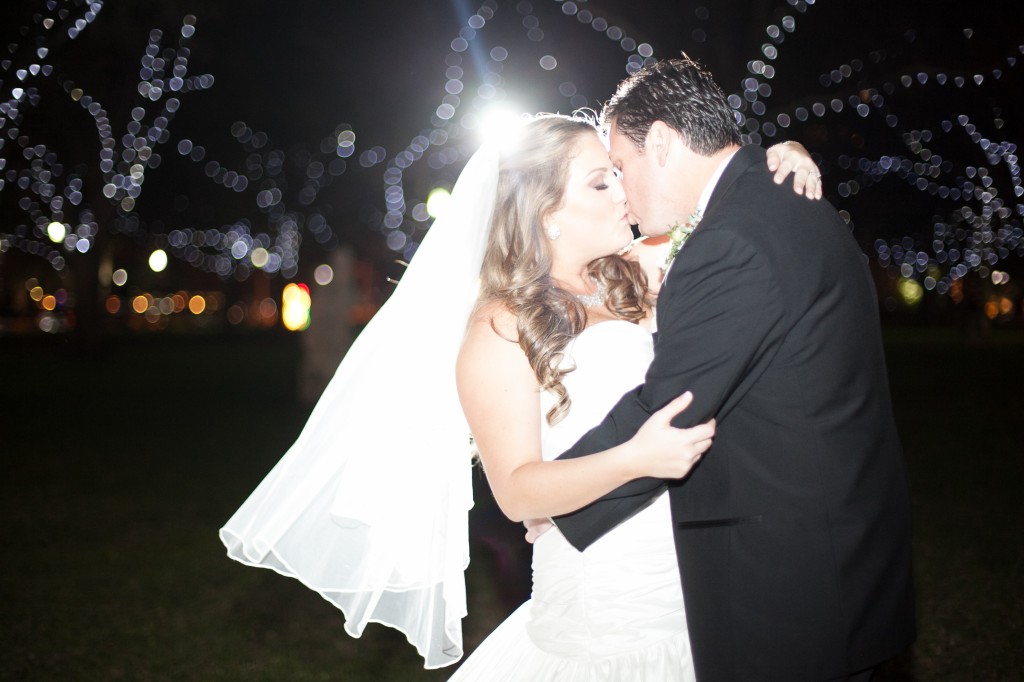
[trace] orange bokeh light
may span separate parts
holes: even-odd
[[[204,297],[198,294],[191,297],[188,304],[189,309],[193,314],[198,315],[202,314],[206,309],[206,301]]]

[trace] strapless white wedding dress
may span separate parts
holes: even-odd
[[[556,682],[695,681],[673,537],[668,497],[664,495],[580,553],[572,547],[555,527],[540,537],[533,547],[533,596],[498,627],[459,668],[450,680]],[[542,452],[544,459],[553,459],[599,422],[626,391],[642,383],[653,354],[652,337],[645,329],[622,320],[598,323],[583,331],[567,349],[567,360],[577,367],[562,379],[573,403],[567,417],[553,427],[542,422]],[[546,394],[542,400],[542,415],[553,405],[553,398]]]

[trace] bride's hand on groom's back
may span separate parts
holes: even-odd
[[[782,184],[791,174],[793,177],[793,189],[795,193],[804,195],[809,199],[816,200],[822,198],[823,186],[820,171],[807,149],[797,142],[787,141],[775,145],[769,148],[766,153],[768,168],[774,173],[773,179],[776,184]]]
[[[668,479],[684,478],[710,447],[716,430],[715,419],[689,428],[676,428],[671,425],[672,419],[689,406],[693,398],[691,392],[686,392],[650,416],[631,441],[637,453],[638,476],[646,476]]]

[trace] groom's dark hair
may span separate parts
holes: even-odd
[[[603,109],[601,119],[603,127],[608,128],[613,122],[617,130],[631,140],[638,149],[643,150],[648,131],[655,121],[662,121],[681,134],[688,147],[698,154],[709,156],[731,144],[741,144],[740,132],[733,113],[722,91],[705,68],[684,55],[684,58],[660,61],[643,68],[620,83],[616,93]]]

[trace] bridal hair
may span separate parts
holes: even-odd
[[[708,71],[697,62],[685,58],[660,61],[643,68],[620,83],[616,93],[603,109],[601,116],[602,125],[609,126],[614,122],[616,129],[632,141],[638,150],[643,150],[647,134],[655,121],[662,121],[678,132],[692,151],[703,156],[710,156],[728,146],[741,143],[740,131],[725,96]]]
[[[583,136],[597,134],[593,121],[589,118],[541,115],[522,125],[517,138],[501,156],[495,205],[481,272],[481,292],[477,308],[498,302],[515,316],[519,345],[523,350],[542,388],[555,393],[556,403],[546,415],[549,424],[554,424],[566,415],[571,403],[561,378],[572,369],[560,367],[565,346],[586,327],[587,315],[584,305],[571,293],[559,287],[551,277],[552,256],[542,220],[562,205],[570,161],[578,154],[579,141]],[[588,272],[607,288],[606,305],[617,317],[634,322],[642,319],[648,309],[646,277],[639,266],[616,255],[611,255],[591,262]]]

